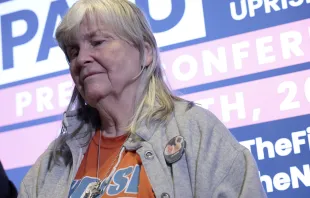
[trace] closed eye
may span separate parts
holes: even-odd
[[[100,45],[106,41],[104,40],[95,40],[97,41],[93,41],[92,40],[91,45],[95,47],[99,45]]]
[[[70,60],[71,60],[78,56],[79,51],[78,48],[74,48],[76,47],[72,48],[69,48],[67,51],[68,56]]]

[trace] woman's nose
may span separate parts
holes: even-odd
[[[86,66],[88,64],[93,62],[93,57],[91,55],[91,50],[85,47],[81,47],[83,48],[80,48],[77,58],[77,63],[81,66]]]

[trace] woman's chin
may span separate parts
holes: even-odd
[[[86,103],[93,107],[96,107],[98,102],[99,102],[103,99],[107,97],[110,93],[110,91],[106,90],[106,91],[103,89],[99,89],[101,90],[87,90],[83,93],[85,94],[85,99]]]

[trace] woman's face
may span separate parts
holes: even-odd
[[[85,19],[81,24],[75,40],[72,44],[72,46],[67,46],[66,51],[70,60],[70,72],[77,89],[88,104],[95,107],[98,101],[110,96],[119,97],[123,95],[137,90],[138,81],[134,78],[138,75],[141,70],[140,59],[140,53],[134,46],[121,39],[117,38],[115,34],[102,24],[98,25],[95,23]]]

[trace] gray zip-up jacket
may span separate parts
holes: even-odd
[[[140,156],[156,197],[161,197],[168,198],[177,197],[188,198],[192,197],[215,198],[261,198],[266,196],[260,181],[256,164],[250,152],[238,142],[218,119],[209,111],[197,106],[187,109],[187,103],[183,102],[175,102],[175,108],[174,115],[167,125],[149,128],[143,125],[135,132],[143,141],[136,141],[137,138],[128,138],[124,145],[127,150],[135,150]],[[85,153],[88,147],[82,146],[86,140],[80,137],[76,137],[67,143],[72,153],[73,161],[72,165],[52,165],[48,171],[51,158],[53,142],[49,147],[40,157],[24,178],[21,184],[19,198],[29,197],[30,198],[64,198],[68,197],[70,187]],[[184,136],[186,143],[186,149],[180,160],[169,166],[166,162],[163,153],[165,147],[169,140],[178,135]],[[76,111],[71,112],[67,112],[67,120],[69,124],[67,128],[67,133],[70,133],[76,129],[80,121],[76,118]],[[81,133],[87,129],[86,126],[80,129]]]

